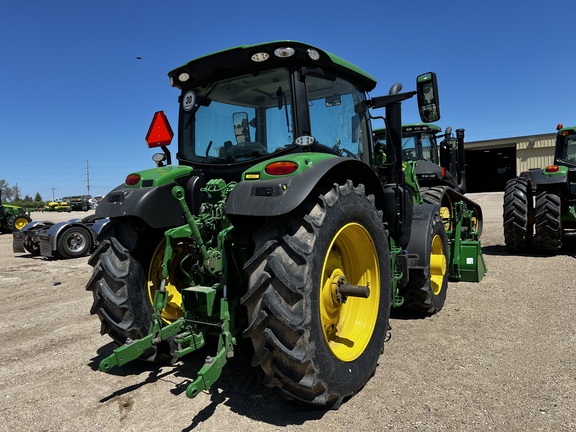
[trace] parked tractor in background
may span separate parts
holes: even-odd
[[[434,124],[421,123],[402,125],[402,159],[406,165],[411,165],[416,178],[414,189],[417,199],[424,203],[440,205],[440,214],[446,229],[449,241],[449,267],[451,280],[479,282],[487,272],[480,245],[480,238],[482,231],[482,210],[478,204],[464,196],[466,192],[466,184],[464,142],[464,129],[456,129],[456,138],[452,134],[452,128],[448,126],[443,134],[440,127]],[[377,150],[385,154],[388,150],[386,146],[386,129],[374,129],[374,138]],[[473,266],[468,264],[470,260],[474,260]]]
[[[513,178],[506,183],[503,206],[503,226],[506,248],[513,252],[522,252],[533,251],[537,253],[552,254],[558,254],[562,251],[563,237],[567,231],[576,229],[576,127],[565,127],[559,123],[557,130],[554,159],[553,165],[544,168],[521,173],[519,177]]]
[[[70,211],[88,211],[91,207],[89,199],[93,198],[89,195],[79,195],[81,196],[76,196],[64,197],[62,200],[70,207]]]
[[[26,212],[24,208],[18,206],[2,203],[2,191],[0,188],[0,233],[12,233],[21,230],[25,225],[31,221],[30,216]]]
[[[177,165],[173,167],[167,146],[174,135],[165,115],[157,111],[146,138],[149,146],[163,148],[153,158],[158,167],[128,174],[124,183],[105,195],[95,213],[110,220],[98,236],[99,246],[88,262],[94,269],[86,288],[94,293],[91,313],[100,317],[102,334],[107,334],[121,346],[99,363],[102,372],[139,358],[153,359],[164,353],[177,358],[196,352],[204,354],[206,361],[185,393],[192,398],[215,383],[228,359],[243,351],[242,337],[252,341],[252,365],[261,367],[267,385],[279,388],[287,397],[326,408],[337,408],[343,400],[360,390],[374,373],[389,327],[390,308],[406,305],[420,315],[433,315],[445,305],[448,279],[448,241],[438,205],[417,201],[418,185],[412,165],[402,163],[401,103],[417,95],[421,121],[434,122],[440,118],[435,73],[427,73],[417,77],[417,90],[403,93],[401,84],[393,85],[388,95],[371,98],[366,93],[374,89],[377,81],[368,73],[333,54],[300,42],[281,41],[228,49],[193,60],[168,74],[172,85],[180,90]],[[386,108],[388,153],[375,154],[369,109]],[[477,255],[467,262],[471,267],[479,264]]]

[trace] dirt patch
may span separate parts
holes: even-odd
[[[100,320],[89,314],[92,298],[85,286],[92,273],[86,258],[53,261],[12,252],[12,235],[0,235],[0,297],[2,305],[0,335],[4,347],[0,353],[0,430],[39,431],[118,430],[125,431],[160,430],[237,430],[242,431],[299,430],[358,430],[371,431],[394,430],[519,430],[568,431],[576,429],[576,375],[573,362],[576,357],[576,242],[571,238],[564,254],[554,257],[508,255],[504,249],[501,223],[502,193],[472,194],[468,195],[482,205],[484,216],[483,248],[489,272],[481,283],[450,283],[445,309],[432,318],[417,320],[392,319],[392,334],[374,376],[360,392],[335,411],[316,411],[285,400],[261,384],[258,371],[228,365],[213,389],[190,400],[183,393],[200,366],[198,359],[159,368],[138,361],[107,374],[97,371],[98,362],[113,349],[108,336],[100,336]],[[66,220],[90,213],[32,213],[33,219]]]

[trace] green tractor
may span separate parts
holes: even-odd
[[[136,359],[182,358],[195,352],[206,360],[185,393],[192,398],[215,383],[229,359],[251,352],[251,365],[262,369],[267,386],[276,387],[287,397],[325,408],[334,408],[360,390],[374,373],[388,332],[391,308],[407,306],[422,317],[434,314],[444,306],[448,284],[448,240],[438,204],[427,204],[418,199],[418,184],[411,165],[405,166],[400,155],[402,144],[401,103],[417,95],[422,121],[433,122],[440,119],[436,75],[430,72],[417,77],[417,91],[401,92],[401,84],[393,85],[388,95],[371,98],[366,93],[374,89],[377,81],[369,74],[332,53],[292,40],[229,48],[194,60],[168,73],[172,85],[180,90],[177,165],[172,165],[168,145],[174,135],[164,112],[156,112],[146,138],[149,146],[163,149],[152,157],[157,167],[127,175],[124,183],[107,194],[97,207],[96,216],[110,218],[97,237],[99,245],[89,261],[94,272],[86,287],[94,296],[91,311],[101,320],[101,331],[121,345],[99,363],[102,372]],[[385,108],[389,153],[385,157],[374,150],[369,109]],[[460,207],[460,224],[471,220],[471,211]],[[474,256],[469,266],[479,263]]]
[[[449,241],[449,267],[451,280],[459,281],[479,282],[486,273],[486,266],[481,252],[480,239],[482,231],[482,209],[478,204],[464,196],[466,192],[466,184],[464,142],[464,129],[457,129],[455,138],[451,127],[447,127],[445,131],[435,124],[420,123],[402,125],[402,159],[405,165],[409,165],[416,178],[413,188],[420,202],[439,205],[442,219],[446,229]],[[386,128],[374,129],[375,147],[385,154],[393,149],[386,149]]]
[[[2,191],[0,188],[0,232],[5,233],[11,233],[19,231],[31,221],[30,216],[26,212],[24,208],[17,206],[2,203]]]
[[[576,229],[576,127],[564,127],[560,123],[557,128],[554,163],[546,168],[524,172],[518,177],[509,180],[506,184],[503,205],[503,226],[506,248],[513,252],[525,252],[532,251],[545,254],[556,254],[561,253],[564,235],[570,230]]]

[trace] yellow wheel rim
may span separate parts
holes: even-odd
[[[178,266],[186,255],[190,252],[190,246],[186,244],[179,244],[173,247],[173,255],[165,288],[167,292],[167,303],[166,307],[162,312],[162,319],[167,323],[171,323],[183,316],[181,289],[185,287],[181,277],[179,277],[179,271]],[[154,295],[157,289],[159,289],[162,278],[162,266],[165,249],[165,239],[163,239],[158,246],[155,251],[150,264],[148,276],[148,287],[149,301],[153,304]]]
[[[438,295],[441,292],[447,267],[446,262],[446,257],[444,253],[444,246],[441,238],[439,235],[435,235],[432,241],[430,256],[430,274],[431,288],[434,295]]]
[[[452,231],[454,228],[453,223],[455,215],[455,211],[453,203],[451,198],[447,193],[443,195],[440,211],[440,218],[441,216],[446,231]]]
[[[26,218],[20,217],[14,221],[14,225],[17,230],[21,230],[27,223],[28,225],[28,221]]]
[[[451,211],[449,207],[441,207],[440,210],[439,214],[443,222],[446,231],[451,231],[452,229],[452,216]]]
[[[471,220],[471,225],[473,230],[478,231],[479,227],[479,221],[478,212],[476,208],[473,209],[473,214]]]
[[[320,307],[321,321],[325,338],[333,354],[339,359],[346,362],[353,361],[363,353],[371,339],[377,319],[380,300],[380,276],[377,252],[371,237],[364,227],[356,223],[350,223],[341,228],[333,239],[328,249],[323,265],[320,292]],[[339,302],[336,290],[338,283],[344,279],[349,285],[368,286],[370,290],[369,298],[348,297],[345,303]]]

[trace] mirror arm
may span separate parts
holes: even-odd
[[[167,146],[161,146],[162,151],[166,154],[167,157],[166,161],[167,165],[171,165],[171,154]]]
[[[401,93],[382,96],[378,96],[373,98],[368,101],[368,106],[371,108],[379,108],[388,106],[395,103],[401,102],[408,99],[412,98],[418,92],[414,91],[409,92]]]

